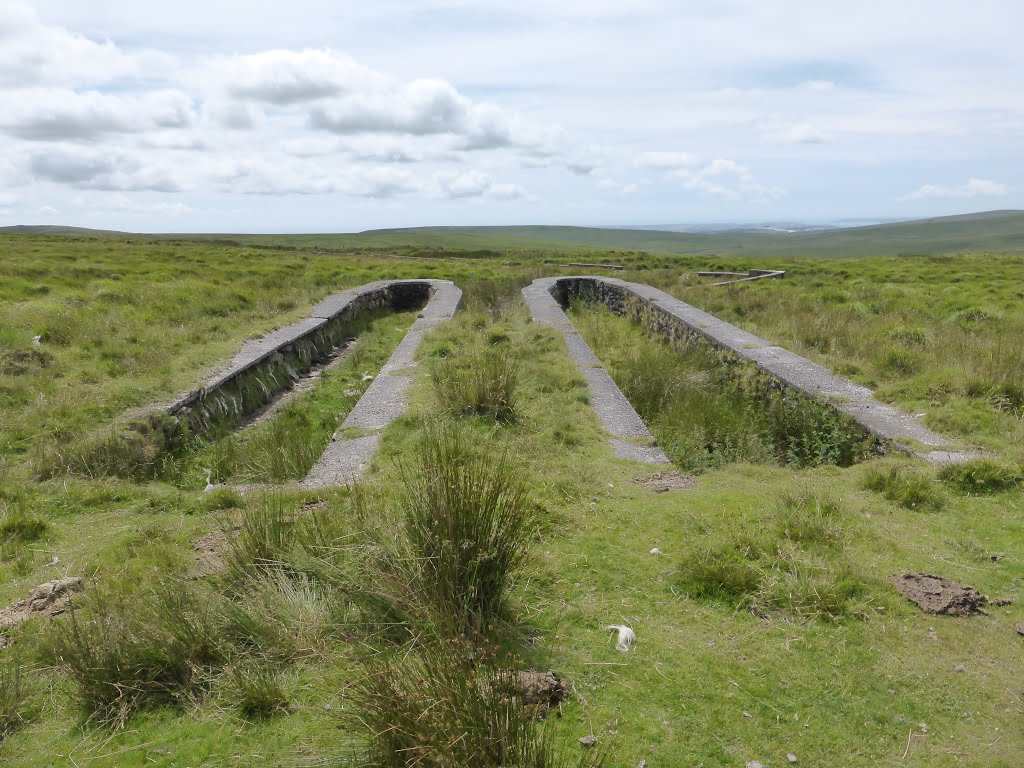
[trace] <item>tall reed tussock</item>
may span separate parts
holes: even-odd
[[[59,623],[54,630],[52,653],[74,682],[79,706],[86,719],[105,725],[120,726],[137,710],[150,705],[182,703],[206,686],[211,672],[225,661],[227,653],[213,603],[176,584],[168,583],[131,596],[95,594],[89,601],[87,611],[73,610],[68,621]]]
[[[491,649],[470,644],[462,637],[420,636],[413,647],[370,654],[363,660],[363,674],[354,684],[352,692],[356,706],[347,709],[352,726],[366,734],[366,750],[357,760],[357,764],[375,768],[499,768],[560,768],[569,766],[594,767],[602,765],[606,757],[601,749],[572,758],[556,744],[553,721],[539,722],[536,704],[526,701],[513,669]]]
[[[489,417],[501,422],[510,423],[515,422],[519,416],[519,374],[520,364],[518,354],[504,347],[487,347],[481,351],[465,355],[458,355],[436,362],[431,369],[431,378],[437,396],[443,408],[455,415],[475,415]]]
[[[526,529],[529,519],[524,484],[506,454],[492,455],[471,450],[464,428],[446,423],[428,423],[414,461],[401,467],[401,561],[407,588],[430,606],[431,611],[465,631],[477,631],[494,624],[507,614],[509,595],[516,573],[526,554]]]

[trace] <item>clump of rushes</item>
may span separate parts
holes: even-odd
[[[22,722],[22,709],[27,698],[27,688],[24,681],[21,660],[15,657],[11,656],[0,661],[0,742]]]
[[[444,408],[454,415],[474,415],[488,417],[502,423],[513,423],[518,419],[519,411],[518,394],[520,361],[514,352],[503,346],[491,346],[469,354],[457,354],[435,362],[431,370],[431,378],[436,395]]]
[[[123,725],[133,712],[148,706],[181,703],[202,689],[208,681],[209,673],[225,661],[226,653],[211,601],[201,599],[182,584],[169,583],[131,596],[93,594],[85,610],[74,610],[68,621],[54,624],[53,654],[73,680],[80,709],[87,720],[115,727]]]
[[[513,576],[526,555],[526,528],[529,516],[524,483],[506,454],[497,455],[472,451],[462,427],[436,422],[426,429],[414,464],[403,467],[404,505],[403,529],[410,556],[409,565],[415,569],[414,583],[440,613],[467,629],[481,629],[504,616]]]
[[[950,464],[940,470],[938,476],[940,480],[957,490],[971,494],[991,494],[1011,489],[1024,482],[1024,470],[987,459],[979,459],[959,464]]]
[[[891,464],[886,467],[872,466],[868,468],[863,477],[862,484],[865,489],[878,493],[885,499],[906,509],[915,510],[938,510],[942,508],[944,501],[942,494],[934,482],[926,475],[907,466]]]
[[[279,672],[264,658],[251,658],[232,665],[227,672],[233,702],[243,716],[250,718],[264,718],[279,714],[287,713],[289,706],[289,699],[280,681]]]
[[[353,727],[367,734],[366,752],[356,762],[371,768],[462,768],[560,768],[572,765],[587,768],[603,765],[605,758],[603,750],[586,751],[575,759],[556,747],[553,721],[539,722],[535,704],[525,701],[514,670],[486,646],[470,645],[464,638],[432,636],[418,639],[414,647],[369,654],[363,661],[364,673],[351,688],[356,706],[346,708]]]

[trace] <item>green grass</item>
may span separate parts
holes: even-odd
[[[870,466],[862,478],[864,487],[881,495],[885,499],[906,509],[929,510],[941,509],[944,503],[944,497],[936,483],[924,472],[915,468],[893,464],[885,466]]]
[[[919,415],[924,425],[985,449],[1010,452],[1015,461],[1023,460],[1021,383],[1024,379],[1024,307],[1018,286],[1024,278],[1024,258],[975,252],[971,254],[844,260],[796,259],[778,263],[788,270],[785,280],[714,289],[687,268],[682,272],[628,275],[657,284],[685,301],[823,365],[875,391],[877,397]],[[736,265],[736,260],[722,260],[715,266]]]
[[[426,765],[477,760],[484,747],[504,745],[507,764],[556,765],[603,757],[605,765],[785,765],[788,752],[803,764],[1015,766],[1022,752],[1019,622],[1024,493],[1016,477],[1023,457],[1012,391],[968,388],[970,380],[1015,378],[1013,343],[1018,340],[1018,257],[979,254],[938,258],[777,259],[786,279],[732,289],[697,288],[697,268],[743,266],[734,258],[602,253],[600,261],[623,260],[635,270],[628,276],[678,293],[862,382],[939,429],[989,447],[992,456],[953,474],[906,458],[881,458],[846,467],[737,459],[704,463],[692,490],[655,494],[636,483],[658,470],[615,458],[589,406],[585,382],[568,360],[559,334],[525,320],[516,289],[536,273],[564,274],[565,253],[502,250],[482,257],[418,247],[423,260],[384,250],[314,253],[216,244],[0,236],[0,348],[23,351],[58,311],[66,314],[64,347],[54,341],[38,347],[53,356],[47,364],[0,377],[0,506],[18,521],[0,555],[0,605],[26,596],[30,587],[65,573],[84,576],[75,618],[37,619],[5,632],[0,668],[20,670],[14,726],[0,746],[0,761],[9,766],[340,765],[360,761],[386,765],[392,751],[381,723],[397,724],[395,738],[417,740]],[[450,277],[466,289],[466,314],[432,334],[422,346],[410,411],[383,433],[381,451],[358,490],[200,493],[208,453],[194,452],[180,478],[134,481],[118,477],[31,479],[39,447],[71,443],[107,428],[126,411],[169,400],[232,355],[243,338],[308,312],[309,303],[341,288],[389,276]],[[439,507],[475,521],[476,505],[434,493],[447,487],[480,489],[499,481],[500,456],[523,490],[524,523],[510,538],[519,554],[502,585],[502,630],[489,637],[452,633],[426,611],[400,617],[402,632],[380,631],[379,598],[422,596],[430,559],[390,579],[380,556],[408,551],[407,514],[425,524]],[[516,419],[449,411],[429,371],[438,362],[489,349],[518,350]],[[888,577],[904,570],[939,574],[1016,602],[968,619],[925,615],[894,592]],[[566,680],[571,696],[543,724],[525,719],[508,690],[508,673],[525,668],[556,671]],[[481,461],[476,470],[445,459],[422,464],[424,442],[439,420],[457,430],[465,455]],[[217,529],[227,531],[225,573],[194,580],[192,539]],[[615,650],[608,624],[630,624],[638,639],[627,655]],[[904,488],[943,499],[941,506],[900,504]],[[480,483],[460,486],[451,475],[488,468]],[[608,752],[594,755],[576,742],[595,733]],[[127,363],[137,339],[158,347]],[[297,422],[294,437],[313,436],[316,421]],[[196,287],[204,279],[221,281],[214,291]]]
[[[614,380],[650,428],[673,463],[685,470],[698,471],[739,461],[761,463],[782,462],[793,466],[850,465],[871,455],[872,443],[858,426],[829,407],[791,391],[783,391],[767,386],[754,370],[726,364],[711,347],[697,345],[675,347],[654,337],[604,308],[579,305],[571,313],[574,323],[598,356],[604,360]]]

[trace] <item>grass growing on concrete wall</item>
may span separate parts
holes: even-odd
[[[338,365],[324,372],[312,391],[298,396],[282,407],[264,422],[214,440],[197,440],[177,463],[173,471],[196,486],[205,483],[205,471],[210,469],[213,482],[243,482],[268,483],[302,479],[320,456],[333,435],[402,339],[415,318],[416,311],[381,315],[357,324],[352,329],[354,340]]]
[[[575,325],[597,354],[606,363],[613,378],[648,425],[672,462],[684,470],[697,471],[739,461],[758,463],[785,463],[796,467],[829,465],[848,466],[870,455],[872,443],[855,424],[829,407],[793,392],[775,390],[752,378],[750,370],[727,364],[708,346],[674,347],[600,306],[577,305],[571,314]]]

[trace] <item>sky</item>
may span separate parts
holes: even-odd
[[[555,224],[598,226],[708,222],[826,222],[871,218],[904,219],[1024,206],[1024,4],[1017,0],[864,0],[854,3],[825,0],[362,0],[182,0],[157,4],[111,0],[0,0],[0,224],[59,224],[143,232],[340,232],[428,225]]]

